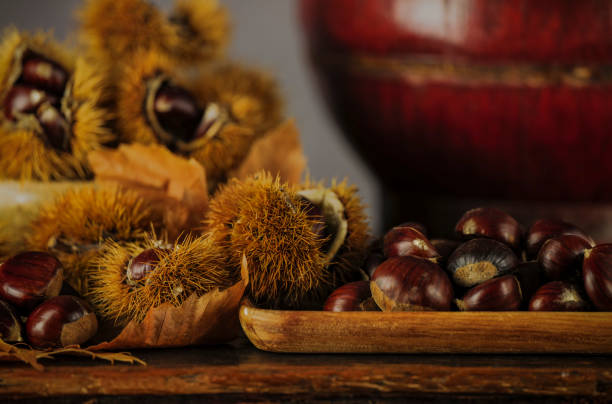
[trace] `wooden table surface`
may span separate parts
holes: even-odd
[[[214,347],[136,351],[131,352],[147,362],[149,366],[127,365],[113,365],[82,358],[64,358],[43,362],[45,370],[40,372],[19,363],[0,363],[0,401],[49,402],[122,402],[132,400],[138,396],[146,396],[147,402],[187,402],[209,399],[215,401],[275,401],[289,399],[295,401],[326,401],[339,399],[343,402],[360,402],[380,398],[392,401],[433,402],[455,400],[462,402],[605,402],[612,401],[612,356],[556,355],[417,355],[277,354],[258,351],[244,339],[233,344]]]

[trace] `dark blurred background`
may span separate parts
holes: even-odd
[[[276,77],[280,84],[287,104],[287,115],[295,117],[301,133],[303,145],[311,175],[316,179],[348,177],[350,181],[359,187],[361,196],[369,206],[368,211],[372,219],[372,226],[375,232],[380,232],[382,224],[380,187],[376,179],[341,135],[324,104],[316,87],[305,53],[304,43],[298,19],[298,0],[259,0],[255,1],[235,0],[219,0],[229,10],[233,24],[233,36],[228,56],[246,63],[266,69]],[[52,29],[58,39],[68,39],[77,27],[75,12],[81,5],[82,0],[24,0],[16,1],[0,0],[0,28],[12,25],[25,30]],[[152,2],[167,10],[172,4],[171,0],[156,0]]]

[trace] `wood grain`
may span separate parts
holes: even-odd
[[[352,355],[342,354],[330,355],[314,354],[310,355],[276,354],[256,350],[246,340],[238,344],[209,347],[138,351],[134,353],[147,362],[148,366],[110,365],[87,360],[63,359],[46,362],[46,371],[40,372],[21,364],[0,364],[0,402],[5,402],[8,398],[53,397],[69,396],[75,398],[101,395],[124,396],[201,395],[202,402],[211,397],[230,397],[255,400],[284,399],[311,401],[315,399],[346,399],[350,397],[416,397],[433,396],[446,398],[445,402],[450,402],[449,397],[495,395],[502,401],[503,397],[522,397],[515,402],[524,402],[526,397],[591,397],[602,401],[612,398],[612,363],[609,356],[561,355],[505,355]]]
[[[508,312],[354,312],[292,311],[265,310],[243,305],[240,311],[240,321],[246,335],[258,349],[275,352],[315,353],[607,353],[612,354],[612,313]]]

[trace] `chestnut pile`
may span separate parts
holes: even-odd
[[[457,240],[441,239],[428,239],[425,227],[415,222],[404,223],[393,228],[374,244],[363,268],[371,280],[353,282],[338,288],[328,298],[323,308],[328,311],[360,311],[373,310],[396,311],[439,310],[484,311],[510,311],[522,309],[532,311],[612,311],[612,244],[595,245],[593,239],[576,226],[559,220],[542,219],[537,221],[525,232],[520,224],[508,214],[496,208],[476,208],[465,213],[455,226]]]
[[[25,325],[25,335],[29,344],[34,347],[43,349],[82,344],[95,335],[98,327],[97,318],[87,303],[78,297],[70,295],[59,295],[63,285],[63,269],[60,261],[52,255],[45,252],[30,251],[18,254],[6,260],[0,267],[0,338],[6,342],[23,342],[23,325]]]

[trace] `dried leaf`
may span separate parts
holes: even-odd
[[[90,163],[95,174],[95,180],[101,182],[111,182],[138,192],[154,207],[160,210],[164,216],[164,223],[170,237],[174,238],[182,231],[198,227],[208,206],[208,196],[206,178],[203,167],[193,159],[188,160],[172,153],[164,147],[159,145],[130,144],[122,145],[116,150],[103,150],[95,151],[89,154]]]
[[[248,272],[246,266],[246,258],[243,257],[241,274],[243,279],[229,288],[222,291],[216,289],[200,297],[192,294],[179,308],[167,303],[150,310],[142,322],[131,321],[113,340],[88,347],[91,351],[140,348],[176,347],[201,344],[211,344],[229,342],[241,333],[238,318],[238,311],[243,294],[248,283]]]
[[[231,172],[228,178],[237,177],[235,178],[244,179],[257,172],[262,170],[266,170],[274,175],[278,174],[283,182],[287,182],[292,184],[296,184],[300,182],[306,165],[306,158],[303,153],[298,130],[293,119],[286,121],[257,140],[252,146],[247,156],[237,169]]]
[[[112,364],[119,362],[134,364],[146,365],[146,363],[126,352],[93,352],[88,349],[84,349],[77,346],[71,346],[48,351],[35,350],[28,347],[22,348],[6,343],[0,339],[0,361],[22,361],[30,365],[37,370],[41,371],[45,369],[38,361],[41,359],[52,359],[58,356],[68,355],[71,356],[86,356],[92,359],[100,359],[108,361]]]

